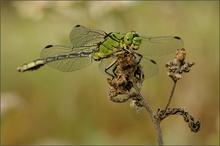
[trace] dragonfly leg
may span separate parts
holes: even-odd
[[[141,61],[142,60],[143,56],[140,54],[139,53],[135,53],[136,55],[133,54],[135,58],[140,57],[138,58],[137,64],[139,64]],[[137,55],[137,56],[136,55]]]
[[[117,62],[117,60],[114,61],[109,65],[105,68],[105,73],[106,73],[111,76],[114,77],[114,75],[112,75],[109,71],[109,69],[113,67]],[[116,69],[116,67],[114,67],[112,71],[113,71],[113,74]]]

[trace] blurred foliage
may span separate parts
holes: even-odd
[[[38,58],[41,50],[45,46],[51,44],[57,44],[70,45],[68,34],[76,24],[81,24],[89,28],[99,29],[109,32],[113,31],[122,32],[134,30],[143,35],[150,36],[170,35],[179,36],[184,40],[188,60],[196,63],[191,72],[183,77],[178,83],[171,106],[176,107],[186,107],[187,111],[197,119],[201,118],[202,124],[201,131],[193,134],[181,117],[175,116],[170,117],[162,122],[162,129],[165,144],[198,145],[219,145],[219,19],[219,1],[158,1],[134,2],[124,1],[112,2],[96,1],[65,1],[1,1],[1,144],[85,144],[156,144],[156,137],[153,125],[146,111],[141,111],[138,118],[134,109],[130,109],[129,104],[120,104],[112,103],[107,97],[109,85],[106,80],[107,76],[98,70],[98,61],[86,68],[79,71],[68,73],[60,72],[46,65],[37,71],[22,73],[16,72],[16,68],[24,63]],[[158,75],[146,80],[142,91],[154,110],[164,107],[172,86],[172,81],[167,77],[164,66],[175,54],[153,58],[158,62],[160,71]]]

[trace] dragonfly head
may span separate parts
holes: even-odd
[[[141,44],[142,38],[137,32],[133,31],[126,33],[124,37],[124,43],[129,46],[130,49],[134,50],[138,50]]]

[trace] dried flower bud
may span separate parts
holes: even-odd
[[[176,54],[176,59],[177,57],[178,61],[183,62],[185,59],[186,55],[185,48],[180,48],[182,49],[178,49],[175,54]]]
[[[165,66],[166,66],[168,76],[172,78],[175,82],[176,81],[182,78],[182,75],[180,75],[184,72],[188,72],[192,69],[190,68],[196,63],[192,62],[185,62],[186,53],[184,48],[180,48],[182,49],[178,49],[175,54],[176,54],[175,58],[167,63]]]
[[[134,52],[132,53],[127,52],[123,52],[123,53],[118,54],[116,63],[115,64],[113,67],[114,73],[114,75],[111,80],[109,77],[107,80],[110,86],[111,86],[109,92],[109,98],[114,102],[118,102],[120,103],[125,102],[131,98],[134,98],[129,96],[132,92],[133,87],[134,89],[134,84],[138,86],[137,88],[141,88],[144,78],[144,76],[141,65],[139,64],[142,57],[141,55]],[[122,94],[126,95],[129,97],[122,98],[117,98],[115,97]],[[137,103],[134,105],[138,106],[138,103],[136,102],[133,103]],[[133,101],[137,100],[135,99],[133,99]]]

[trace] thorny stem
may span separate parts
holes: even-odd
[[[171,92],[165,107],[164,111],[166,111],[168,108],[171,102],[175,89],[177,81],[178,80],[174,80],[174,84]]]

